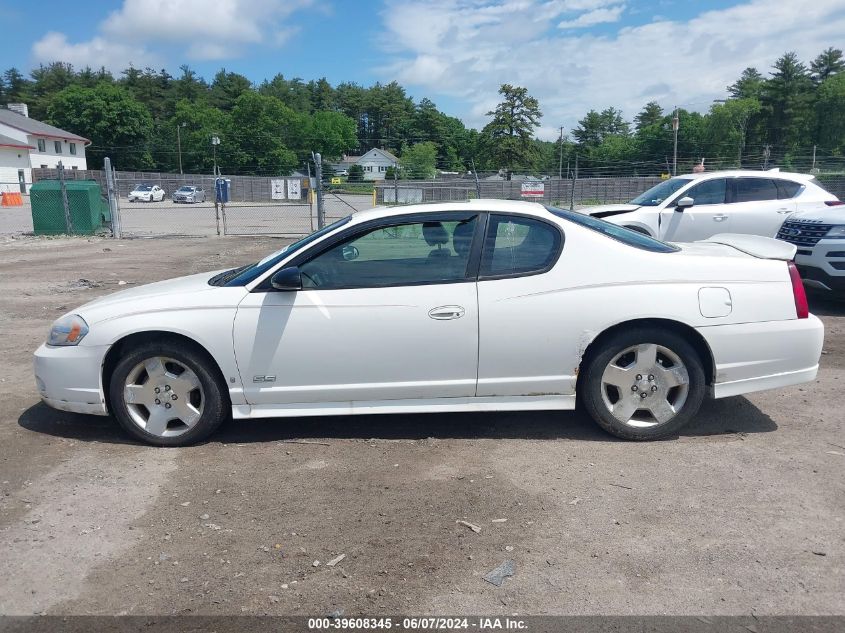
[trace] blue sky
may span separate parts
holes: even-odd
[[[827,46],[838,44],[845,29],[845,4],[840,0],[330,0],[125,0],[70,3],[47,0],[39,4],[35,20],[31,2],[3,0],[0,13],[5,28],[0,50],[3,67],[16,66],[24,71],[56,59],[119,71],[129,65],[164,68],[175,74],[184,62],[209,79],[221,67],[244,74],[256,83],[281,71],[286,77],[326,78],[334,84],[348,80],[366,85],[397,79],[416,98],[430,96],[440,108],[474,126],[484,125],[486,112],[497,102],[496,88],[504,82],[526,86],[540,101],[544,116],[540,135],[551,139],[560,124],[570,129],[589,108],[620,107],[630,119],[651,98],[668,108],[677,105],[703,111],[747,65],[766,71],[776,56],[793,49],[807,61]]]

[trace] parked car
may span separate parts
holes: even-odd
[[[165,196],[165,191],[157,185],[141,184],[135,187],[128,195],[129,202],[141,201],[150,202],[155,202],[162,201]]]
[[[197,203],[205,201],[205,193],[202,187],[185,185],[181,187],[173,194],[172,199],[174,203]]]
[[[63,410],[100,415],[113,414],[128,433],[154,445],[185,445],[210,435],[229,414],[236,419],[349,414],[573,409],[577,399],[604,430],[626,439],[647,440],[675,433],[695,416],[706,394],[719,398],[812,381],[816,376],[823,340],[823,325],[808,312],[804,288],[791,260],[796,247],[768,237],[723,235],[693,244],[669,244],[589,216],[528,202],[478,200],[377,209],[355,213],[251,264],[229,270],[193,275],[135,288],[100,298],[59,318],[35,356],[36,384],[46,404]]]
[[[774,237],[785,218],[793,213],[825,203],[841,204],[835,196],[823,188],[813,176],[776,170],[762,171],[739,170],[689,174],[669,179],[651,188],[627,204],[605,205],[587,208],[583,212],[661,239],[684,242],[705,239],[717,233],[737,233]]]
[[[845,292],[845,207],[820,205],[816,208],[791,215],[783,224],[777,234],[777,238],[795,245],[797,250],[794,260],[806,286],[818,290],[840,294]]]

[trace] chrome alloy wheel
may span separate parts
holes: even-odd
[[[151,357],[137,364],[129,373],[125,381],[123,391],[125,404],[131,418],[136,425],[148,433],[160,437],[175,437],[187,432],[198,422],[202,414],[205,399],[200,381],[195,372],[181,362],[165,357]]]
[[[689,373],[677,354],[664,346],[646,343],[630,347],[617,354],[606,367],[601,377],[601,391],[602,399],[609,412],[618,420],[630,427],[641,428],[652,427],[667,423],[679,413],[686,401],[689,390]]]

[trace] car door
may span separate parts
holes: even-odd
[[[251,292],[239,306],[234,325],[234,344],[248,403],[256,405],[332,402],[356,402],[474,396],[477,377],[478,321],[475,262],[469,258],[479,215],[473,213],[425,214],[423,218],[386,218],[369,227],[352,227],[329,246],[318,245],[293,261],[299,266],[303,288],[289,293],[265,288]]]
[[[660,237],[666,241],[686,242],[705,239],[715,234],[731,231],[731,216],[726,211],[727,178],[710,178],[701,181],[676,196],[661,214],[661,228]],[[685,197],[691,197],[694,202],[693,206],[682,209],[677,208],[677,201]]]
[[[537,218],[507,214],[491,214],[486,232],[478,282],[479,314],[479,360],[477,397],[570,395],[574,393],[573,364],[566,356],[564,341],[573,334],[562,328],[556,311],[548,308],[557,295],[558,286],[548,273],[560,255],[563,237],[558,225]]]
[[[774,237],[786,217],[797,210],[797,204],[795,200],[780,198],[781,194],[774,178],[760,177],[744,177],[731,178],[728,196],[728,212],[731,217],[731,232]]]

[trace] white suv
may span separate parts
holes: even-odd
[[[833,206],[821,205],[815,209],[794,214],[785,221],[777,234],[777,238],[793,244],[798,248],[794,259],[805,285],[811,288],[840,293],[845,292],[845,206]]]
[[[705,239],[719,233],[740,233],[774,237],[786,217],[796,212],[826,203],[841,204],[835,196],[823,188],[812,175],[782,172],[778,170],[760,171],[738,170],[693,174],[678,176],[659,183],[627,204],[584,208],[581,212],[669,241],[685,242]]]

